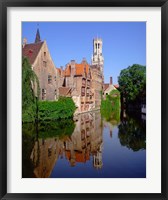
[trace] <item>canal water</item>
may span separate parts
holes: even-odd
[[[74,123],[72,120],[67,120],[56,122],[45,122],[34,125],[35,124],[23,124],[22,145],[22,177],[25,178],[102,178],[146,178],[146,123],[145,116],[139,117],[139,118],[122,114],[120,121],[113,120],[107,121],[101,117],[100,111],[96,111],[79,115]]]

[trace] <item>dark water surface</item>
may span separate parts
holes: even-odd
[[[112,120],[108,122],[102,118],[99,111],[95,112],[89,113],[79,115],[75,123],[71,120],[67,120],[56,122],[45,122],[37,125],[29,124],[23,124],[22,153],[22,178],[34,177],[41,178],[118,178],[146,178],[146,122],[144,118],[139,119],[131,117],[122,117],[121,121],[119,122]]]

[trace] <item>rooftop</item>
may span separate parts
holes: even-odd
[[[89,65],[86,61],[82,61],[80,64],[76,63],[75,64],[75,74],[74,75],[78,76],[82,75],[86,72],[87,74],[89,71]],[[71,64],[68,64],[64,71],[65,76],[70,76],[71,74]]]
[[[22,48],[22,55],[23,57],[27,57],[29,60],[30,64],[33,64],[42,46],[44,42],[40,42],[36,43],[33,43],[27,44],[23,47],[25,48]]]

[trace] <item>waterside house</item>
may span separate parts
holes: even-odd
[[[46,41],[41,41],[39,30],[38,28],[37,31],[34,43],[28,44],[26,39],[23,40],[22,51],[22,56],[27,57],[32,67],[32,69],[36,74],[39,80],[40,90],[40,100],[48,100],[52,101],[57,100],[61,97],[71,97],[73,100],[77,108],[76,113],[86,112],[93,110],[100,109],[101,101],[102,97],[102,93],[106,94],[116,88],[110,83],[106,89],[104,82],[104,59],[102,53],[102,47],[103,43],[100,38],[95,38],[93,41],[93,53],[92,60],[90,65],[85,58],[79,64],[75,60],[71,60],[65,67],[56,68],[56,67],[51,57]]]

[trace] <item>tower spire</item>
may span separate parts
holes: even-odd
[[[35,43],[41,42],[40,35],[39,28],[37,28],[36,38],[35,39]]]

